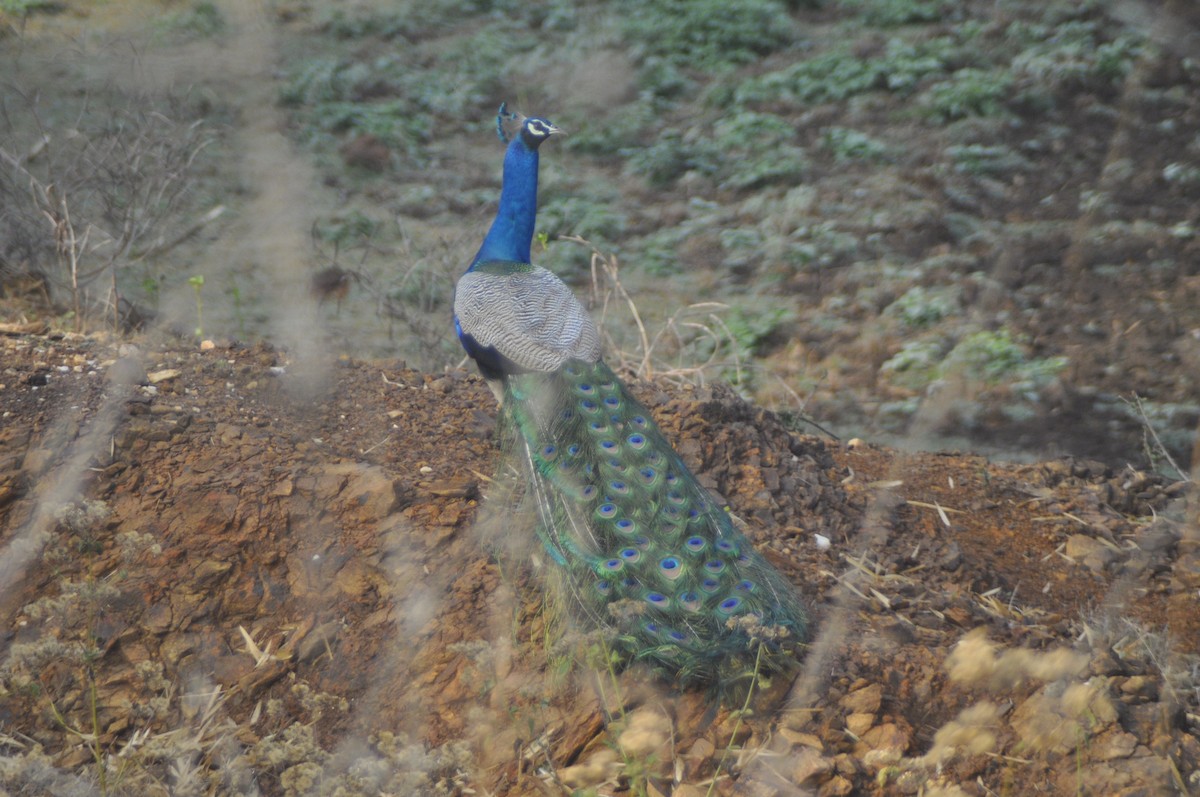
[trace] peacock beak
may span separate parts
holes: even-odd
[[[566,135],[566,131],[558,127],[551,123],[549,126],[548,135]]]

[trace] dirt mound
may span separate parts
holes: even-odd
[[[529,559],[500,556],[510,539],[529,539],[530,523],[487,500],[495,473],[494,402],[480,380],[461,371],[433,377],[394,363],[337,362],[325,372],[304,372],[271,347],[223,345],[204,351],[109,346],[96,339],[23,335],[0,339],[0,511],[4,665],[0,675],[0,784],[15,794],[85,793],[96,784],[106,793],[555,794],[591,787],[598,793],[704,795],[715,776],[717,794],[1014,794],[1021,793],[1132,794],[1186,793],[1199,785],[1200,618],[1194,607],[1200,573],[1196,492],[1145,473],[1071,460],[1007,467],[973,455],[914,454],[802,436],[723,389],[640,385],[638,391],[690,467],[746,521],[752,539],[797,585],[815,614],[815,634],[797,682],[764,684],[750,713],[711,709],[704,694],[679,694],[637,671],[611,672],[596,639],[579,639],[543,594]]]

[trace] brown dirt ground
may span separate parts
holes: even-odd
[[[1,652],[49,638],[95,645],[88,669],[54,658],[24,674],[10,666],[0,707],[0,745],[41,745],[57,768],[86,770],[92,753],[59,722],[87,728],[87,685],[96,684],[100,745],[116,751],[141,729],[162,734],[191,720],[185,703],[164,712],[142,711],[154,696],[136,673],[139,664],[158,661],[181,695],[198,684],[219,685],[237,744],[245,751],[307,717],[325,750],[376,743],[387,729],[435,748],[464,739],[472,766],[442,784],[448,794],[559,794],[608,779],[596,793],[703,795],[732,737],[736,749],[722,765],[716,794],[1166,794],[1198,789],[1199,776],[1200,508],[1190,485],[1080,459],[1007,466],[970,454],[907,454],[866,444],[801,436],[724,389],[640,385],[638,391],[690,467],[745,520],[756,543],[793,580],[813,610],[815,633],[796,684],[773,683],[744,722],[632,669],[613,682],[577,660],[528,563],[498,556],[504,537],[530,534],[522,516],[492,511],[485,497],[497,468],[493,397],[474,374],[420,374],[397,362],[336,362],[325,375],[297,373],[280,350],[223,343],[207,351],[57,334],[0,335],[0,591]],[[974,630],[1029,657],[1066,647],[1083,655],[1066,676],[1028,665],[1011,679],[951,676],[949,655]],[[669,748],[589,777],[587,764],[608,759],[628,728],[639,710],[666,715]],[[976,703],[990,705],[990,746],[955,740],[947,723]],[[108,584],[116,589],[77,608],[39,613],[29,605],[70,592],[70,584]],[[55,519],[54,509],[81,496],[105,502],[111,513],[90,526]],[[295,698],[297,683],[349,700],[347,710],[308,716]],[[297,793],[282,763],[260,762],[254,779],[263,794]],[[1092,702],[1077,711],[1064,696],[1083,683]]]

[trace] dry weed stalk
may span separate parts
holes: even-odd
[[[590,242],[580,236],[560,236],[560,240],[584,246],[590,250],[590,305],[600,307],[599,325],[605,338],[606,349],[612,353],[620,369],[629,371],[639,378],[649,380],[659,377],[677,383],[705,384],[707,372],[714,368],[733,367],[740,382],[744,366],[734,344],[735,336],[718,314],[729,306],[718,302],[701,302],[688,305],[675,311],[652,336],[634,300],[621,282],[619,260],[615,254],[602,252]],[[616,315],[616,304],[623,304],[637,333],[638,343],[635,353],[622,348],[607,330],[610,310]],[[703,361],[691,364],[664,364],[657,354],[669,343],[673,343],[675,351],[681,353],[690,348],[709,349]],[[732,362],[722,361],[722,354],[727,348],[731,354]],[[697,341],[708,341],[707,346],[697,346]]]
[[[1187,468],[1181,468],[1171,455],[1168,449],[1159,436],[1146,411],[1144,400],[1135,392],[1130,399],[1121,399],[1136,412],[1141,422],[1143,430],[1143,449],[1148,461],[1152,463],[1165,461],[1168,466],[1174,471],[1179,480],[1186,482],[1193,481]],[[1200,451],[1200,433],[1197,437],[1197,450]],[[1198,467],[1194,462],[1193,467]]]

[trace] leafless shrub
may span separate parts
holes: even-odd
[[[52,300],[68,303],[77,329],[83,329],[87,315],[103,310],[117,327],[122,294],[118,278],[129,267],[172,249],[222,212],[216,207],[190,226],[182,225],[196,160],[212,140],[201,120],[184,121],[189,111],[178,101],[155,102],[145,97],[121,96],[101,112],[85,102],[74,123],[44,123],[36,100],[15,91],[26,103],[20,113],[9,106],[2,109],[11,132],[35,130],[35,142],[23,150],[0,148],[0,241],[0,277],[40,273],[49,285]]]
[[[389,338],[405,340],[404,352],[420,367],[434,368],[461,351],[449,344],[449,302],[457,274],[461,269],[448,250],[444,247],[425,256],[409,261],[406,267],[396,270],[380,288],[367,287],[377,297],[377,315],[387,323]]]

